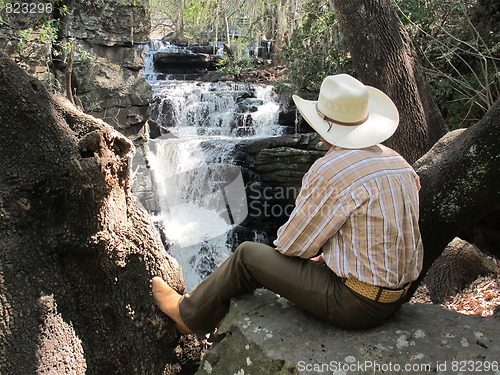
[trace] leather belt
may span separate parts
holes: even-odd
[[[391,289],[380,287],[363,282],[353,278],[345,279],[345,285],[355,292],[373,301],[383,303],[391,303],[399,301],[406,293],[409,289],[410,283],[409,283],[404,287],[400,289]]]

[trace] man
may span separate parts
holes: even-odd
[[[325,156],[317,160],[303,178],[302,187],[290,218],[278,231],[275,248],[262,244],[247,242],[241,244],[230,258],[188,295],[181,296],[158,277],[153,278],[153,296],[160,309],[174,320],[181,331],[204,335],[217,327],[229,308],[230,298],[263,287],[283,296],[313,314],[341,327],[358,329],[376,326],[384,321],[401,307],[409,284],[417,278],[422,266],[423,249],[418,225],[419,207],[419,178],[409,164],[396,152],[380,144],[394,133],[399,123],[398,111],[389,97],[375,88],[366,86],[349,75],[341,74],[324,78],[317,101],[308,101],[294,95],[293,99],[301,115],[319,134],[328,150]]]

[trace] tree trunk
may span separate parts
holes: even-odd
[[[184,15],[183,15],[185,8],[185,0],[178,0],[176,3],[178,8],[177,9],[176,17],[174,21],[174,33],[173,40],[176,41],[182,41],[184,38]]]
[[[226,42],[226,47],[229,49],[231,49],[231,44],[230,29],[226,11],[222,11],[222,15],[224,23],[224,27]]]
[[[364,83],[378,88],[388,94],[398,107],[400,114],[400,125],[394,136],[384,143],[396,150],[411,163],[415,161],[425,153],[446,131],[444,122],[438,108],[432,100],[430,91],[422,70],[411,44],[408,34],[399,20],[390,0],[333,0],[343,35],[347,46],[351,53],[354,68],[360,80]]]
[[[147,213],[138,204],[129,189],[129,160],[134,148],[128,140],[103,122],[81,112],[63,99],[50,96],[36,79],[28,76],[4,54],[0,56],[0,374],[70,374],[159,374],[180,372],[175,352],[178,336],[171,321],[155,308],[150,291],[150,278],[158,274],[179,290],[183,289],[181,271],[176,261],[166,253]]]
[[[73,65],[74,53],[75,55],[76,42],[73,41],[71,44],[71,48],[70,52],[68,56],[67,68],[66,69],[65,76],[66,92],[67,98],[74,106],[75,102],[73,95],[72,81]]]
[[[452,239],[467,228],[475,224],[493,210],[500,208],[500,181],[498,177],[500,169],[500,100],[498,100],[487,114],[475,125],[466,130],[462,129],[449,133],[444,137],[423,157],[416,162],[414,166],[421,179],[422,189],[420,193],[420,225],[425,252],[424,267],[421,278],[425,275],[430,266]],[[417,285],[412,288],[416,289]]]

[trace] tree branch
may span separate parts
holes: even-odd
[[[447,134],[425,155],[413,165],[420,177],[422,186],[420,194],[420,225],[425,252],[424,266],[419,283],[433,262],[438,257],[449,242],[466,228],[473,225],[490,212],[500,207],[500,182],[498,175],[500,168],[500,155],[498,151],[500,147],[500,100],[497,100],[488,113],[475,125],[465,130],[461,129]],[[411,295],[417,287],[417,282],[412,288]]]

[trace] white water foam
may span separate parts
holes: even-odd
[[[171,139],[167,140],[152,141],[152,146],[156,151],[150,155],[149,160],[155,179],[161,213],[153,219],[161,221],[164,233],[171,243],[170,252],[182,266],[187,290],[191,290],[226,259],[231,252],[227,245],[227,237],[233,227],[226,212],[227,206],[226,196],[221,194],[221,190],[217,188],[213,173],[207,162],[207,154],[203,151],[201,144],[205,139]],[[245,194],[243,184],[239,188],[240,194]],[[226,191],[232,191],[226,187]],[[246,199],[244,202],[246,210]]]
[[[251,136],[272,136],[281,134],[283,127],[278,124],[280,107],[271,86],[229,82],[210,83],[169,81],[155,87],[155,101],[158,102],[154,120],[177,137],[222,136],[238,137]]]

